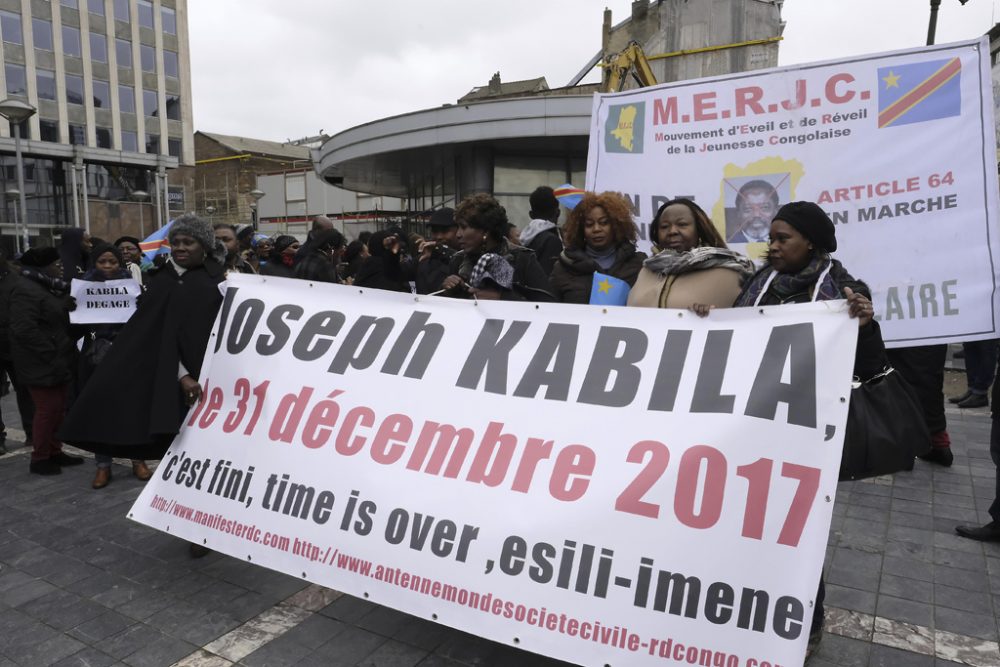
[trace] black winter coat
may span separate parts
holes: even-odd
[[[295,273],[293,268],[286,265],[279,260],[271,260],[260,267],[259,275],[287,278],[296,278]]]
[[[11,357],[10,329],[11,301],[15,285],[19,282],[20,278],[16,270],[8,268],[0,274],[0,360],[9,361]]]
[[[540,302],[550,302],[555,301],[549,289],[547,277],[535,257],[534,252],[524,247],[507,244],[505,258],[512,266],[514,270],[511,290],[501,290],[501,300]],[[462,268],[466,255],[466,251],[458,251],[451,260],[449,274],[461,276],[467,282],[470,276],[462,274]],[[444,295],[456,298],[472,298],[468,293],[456,289]]]
[[[534,251],[536,255],[537,260],[545,273],[550,276],[563,250],[563,244],[557,228],[552,228],[543,231],[534,236],[525,246]]]
[[[867,326],[859,328],[854,369],[854,373],[861,381],[866,381],[883,371],[889,362],[881,335],[878,321],[872,320]],[[833,260],[834,264],[829,274],[842,298],[846,298],[844,291],[845,286],[871,300],[871,293],[869,287],[849,274],[837,260]],[[786,303],[809,303],[812,299],[812,290],[792,295],[782,300],[769,291],[761,298],[760,305],[780,305]],[[753,282],[753,277],[745,282],[744,294]],[[765,266],[758,273],[767,269]]]
[[[568,248],[563,251],[553,269],[549,281],[552,292],[557,300],[564,303],[589,304],[595,271],[623,280],[631,287],[635,284],[647,256],[643,252],[638,252],[632,244],[626,243],[617,247],[615,262],[609,270],[601,270],[595,261],[580,249]]]
[[[70,302],[68,296],[57,296],[46,287],[27,277],[19,277],[12,290],[10,308],[10,332],[11,356],[19,381],[27,386],[53,387],[71,382],[77,358],[76,348],[70,334],[68,311]]]
[[[210,259],[204,266],[192,269],[179,276],[169,263],[154,273],[136,312],[120,332],[105,360],[99,365],[67,415],[59,436],[62,441],[94,452],[135,459],[160,459],[178,432],[187,409],[178,379],[179,364],[183,364],[191,376],[198,379],[216,315],[222,301],[218,286],[225,276],[223,267]]]

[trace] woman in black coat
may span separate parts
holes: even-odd
[[[83,325],[84,334],[77,377],[77,394],[81,392],[96,369],[104,360],[124,326],[124,323],[102,323]],[[89,267],[82,280],[93,282],[134,279],[132,272],[128,269],[122,252],[115,246],[105,244],[95,248],[92,252]],[[96,470],[92,488],[97,489],[105,488],[111,480],[111,471],[112,457],[98,452],[95,456]],[[141,481],[146,481],[151,478],[152,472],[142,459],[132,459],[133,474]]]
[[[293,265],[295,256],[300,247],[300,243],[295,237],[288,235],[280,235],[274,239],[272,248],[267,262],[260,267],[260,275],[288,278],[295,278]]]
[[[70,335],[68,283],[62,280],[63,270],[58,251],[53,248],[32,248],[21,256],[21,279],[12,289],[10,309],[10,332],[11,354],[17,377],[28,389],[35,407],[33,422],[33,447],[29,469],[32,473],[44,475],[60,474],[61,466],[82,464],[82,458],[68,455],[62,451],[62,445],[56,436],[64,417],[68,392],[77,358],[76,348]]]
[[[62,233],[58,252],[62,268],[62,279],[67,283],[76,278],[81,278],[87,269],[90,252],[92,248],[92,243],[90,235],[87,231],[79,228],[67,228]]]
[[[211,225],[189,213],[175,221],[169,233],[171,256],[161,268],[151,271],[147,292],[143,296],[136,312],[118,335],[114,344],[70,410],[61,433],[63,441],[100,454],[138,459],[160,459],[178,432],[187,409],[197,401],[201,393],[199,380],[203,359],[217,312],[222,300],[218,285],[224,278],[225,247],[216,243]]]
[[[635,284],[647,255],[636,250],[636,229],[628,204],[622,196],[612,192],[596,193],[588,192],[570,214],[563,231],[567,246],[554,264],[549,280],[551,291],[557,300],[564,303],[590,304],[594,275],[597,272],[622,280],[631,287]]]
[[[443,281],[444,297],[544,302],[554,301],[548,285],[548,278],[530,249],[510,244],[506,239],[509,226],[506,210],[489,194],[476,194],[465,198],[455,209],[455,219],[458,224],[457,240],[461,250],[453,256],[449,267],[451,274]]]
[[[401,233],[397,230],[381,230],[372,234],[367,243],[369,256],[364,260],[354,278],[354,286],[410,293],[411,291],[407,274],[407,268],[404,264],[404,243]]]

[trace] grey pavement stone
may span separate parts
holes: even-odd
[[[826,633],[823,638],[816,656],[817,659],[826,661],[830,664],[847,667],[862,665],[866,665],[870,654],[871,644],[857,640]]]
[[[21,611],[59,630],[67,630],[99,616],[106,611],[104,607],[95,602],[61,590],[56,590],[20,606]]]
[[[419,664],[421,660],[427,656],[428,652],[397,641],[390,640],[376,649],[373,653],[359,663],[360,667],[412,667]]]
[[[184,657],[196,651],[198,647],[173,637],[162,636],[144,646],[139,650],[124,658],[123,662],[132,667],[168,667]]]
[[[876,644],[872,646],[870,657],[868,663],[869,667],[932,667],[935,659],[931,656],[917,654]]]
[[[958,634],[985,639],[992,641],[997,641],[997,623],[994,617],[938,606],[934,608],[935,628]]]
[[[64,658],[53,664],[53,667],[109,667],[117,663],[116,659],[92,647],[87,647],[80,651]]]
[[[302,664],[300,661],[310,656],[315,649],[287,640],[282,636],[268,643],[242,659],[240,663],[249,667],[273,667],[277,665],[297,665]]]
[[[25,665],[33,667],[47,667],[61,660],[86,648],[84,644],[64,634],[57,634],[49,638],[34,642],[24,651],[16,655],[8,651],[8,656]]]
[[[993,608],[990,596],[986,591],[970,591],[943,585],[934,585],[934,605],[991,616],[993,615]]]
[[[348,595],[343,595],[331,604],[319,611],[320,614],[348,623],[356,623],[364,616],[372,611],[378,606],[363,599]]]
[[[16,607],[47,594],[57,590],[57,588],[45,581],[38,579],[33,580],[4,592],[0,599],[5,604],[12,607]]]
[[[825,603],[832,606],[874,615],[876,608],[877,596],[875,592],[861,590],[837,585],[827,581]]]
[[[934,582],[937,584],[942,584],[971,591],[979,591],[988,590],[990,585],[989,579],[985,572],[979,572],[968,570],[962,570],[946,565],[934,565]]]
[[[986,566],[985,557],[980,550],[979,554],[942,548],[935,548],[933,561],[935,564],[949,566],[958,569],[976,571],[986,571]]]
[[[877,606],[877,615],[885,618],[928,627],[933,627],[934,607],[930,604],[883,595],[879,595]]]
[[[162,633],[144,624],[136,624],[123,631],[107,638],[101,642],[101,649],[117,659],[121,660],[164,636]]]
[[[313,655],[322,657],[328,660],[333,664],[353,665],[372,654],[377,648],[389,640],[385,637],[354,626],[350,626],[329,641],[317,648]]]
[[[69,631],[70,635],[89,644],[93,644],[113,635],[120,633],[137,623],[135,619],[111,610],[106,610],[103,614],[77,626]]]
[[[934,603],[934,587],[932,583],[893,575],[883,572],[880,582],[879,594],[930,604]],[[847,607],[853,610],[866,611],[853,607]]]

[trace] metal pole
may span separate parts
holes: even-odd
[[[24,177],[23,173],[24,169],[21,145],[21,132],[19,123],[14,123],[17,178],[18,187],[19,191],[20,223],[15,220],[15,233],[18,229],[18,224],[25,224],[25,237],[27,237],[27,223],[26,196],[24,186]],[[26,240],[23,250],[29,249]]]
[[[154,181],[153,200],[156,212],[157,228],[161,228],[164,224],[163,222],[160,205],[161,199],[159,176],[159,174],[154,171]]]
[[[73,227],[79,227],[79,204],[78,199],[79,195],[78,188],[77,169],[74,164],[71,168],[72,197],[73,207]]]
[[[87,164],[83,164],[83,198],[84,220],[84,229],[88,234],[90,230],[89,202]]]
[[[15,235],[15,239],[17,251],[19,254],[25,250],[22,245],[22,241],[20,233],[20,227],[18,211],[18,205],[15,203],[12,207],[14,211]]]
[[[930,0],[930,15],[927,40],[927,45],[933,45],[935,42],[935,37],[938,11],[942,0]]]
[[[140,221],[140,239],[145,239],[144,222],[144,215],[143,210],[144,204],[143,200],[138,202],[139,207]]]
[[[168,224],[170,220],[169,205],[169,192],[167,172],[162,166],[158,170],[158,177],[162,177],[163,195],[161,199],[163,214],[163,224]]]

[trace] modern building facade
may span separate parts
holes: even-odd
[[[67,226],[79,226],[109,240],[123,233],[146,235],[168,218],[168,170],[194,162],[187,0],[0,0],[0,39],[3,43],[0,72],[5,97],[26,101],[38,110],[22,127],[28,226],[32,235],[50,239]],[[8,123],[0,123],[0,190],[16,188],[13,129]],[[0,224],[0,242],[9,248],[14,205],[7,196]]]
[[[780,16],[781,0],[637,0],[631,4],[631,16],[614,25],[610,11],[604,12],[601,47],[567,86],[549,89],[545,78],[503,83],[497,73],[488,85],[476,87],[455,104],[369,122],[334,135],[312,152],[315,172],[326,181],[352,190],[402,198],[412,213],[449,205],[474,192],[492,192],[504,205],[512,222],[521,225],[528,223],[528,195],[539,185],[557,186],[567,183],[584,187],[591,111],[598,84],[580,84],[605,56],[622,50],[631,40],[638,41],[649,56],[660,82],[756,69],[777,65],[777,44],[784,26]]]

